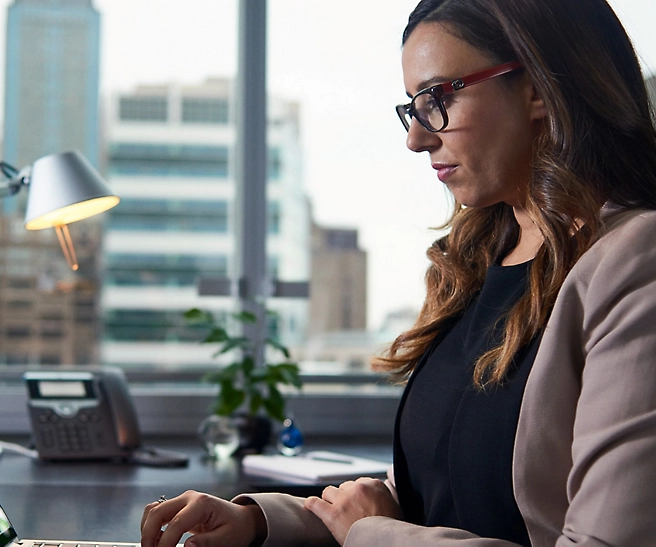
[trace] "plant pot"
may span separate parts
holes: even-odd
[[[217,460],[224,460],[232,456],[239,446],[240,437],[238,429],[232,417],[214,415],[210,415],[201,422],[197,431],[198,436],[206,449],[210,457]]]
[[[265,416],[257,415],[255,416],[243,414],[234,414],[233,421],[239,432],[239,447],[236,453],[242,455],[256,453],[261,453],[271,440],[272,427],[271,420]]]

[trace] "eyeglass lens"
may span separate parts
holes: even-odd
[[[396,107],[397,112],[407,131],[412,123],[412,117],[416,117],[419,122],[428,130],[434,132],[438,132],[446,127],[448,120],[444,106],[427,90],[415,96],[411,104],[404,105],[400,105]]]
[[[423,126],[432,131],[440,131],[446,125],[446,121],[443,109],[436,98],[429,91],[418,95],[413,99],[414,113]],[[409,118],[409,112],[407,117]]]

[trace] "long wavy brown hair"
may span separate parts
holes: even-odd
[[[546,128],[534,144],[533,176],[529,183],[526,210],[545,238],[531,265],[527,290],[506,316],[501,343],[479,358],[473,372],[474,383],[480,388],[504,382],[516,353],[543,329],[564,279],[578,259],[602,235],[601,205],[605,203],[622,208],[656,208],[656,138],[649,100],[637,57],[622,25],[605,0],[422,0],[411,14],[403,36],[403,45],[419,23],[441,22],[456,35],[500,63],[520,60],[547,109]],[[397,337],[385,354],[373,362],[374,369],[388,371],[397,381],[405,381],[437,336],[459,316],[483,285],[487,269],[509,252],[518,242],[519,228],[511,207],[503,203],[484,208],[465,208],[456,203],[452,216],[442,228],[449,228],[448,234],[434,242],[426,253],[431,263],[426,274],[427,296],[414,327]]]

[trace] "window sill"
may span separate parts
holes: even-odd
[[[287,411],[296,417],[303,432],[310,436],[391,436],[401,389],[395,386],[368,384],[347,384],[335,383],[307,383],[301,393],[289,393]],[[137,412],[142,433],[146,435],[193,435],[202,419],[212,412],[212,405],[216,391],[216,386],[190,382],[186,384],[171,384],[167,383],[147,384],[132,383],[130,389]],[[27,395],[21,383],[0,384],[0,435],[17,434],[22,435],[30,433],[30,426],[26,409]]]

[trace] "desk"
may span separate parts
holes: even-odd
[[[241,492],[282,491],[299,495],[307,495],[322,490],[323,486],[308,486],[291,483],[281,483],[270,479],[246,477],[242,474],[238,460],[232,459],[225,462],[215,462],[206,458],[202,449],[194,439],[146,439],[143,445],[183,452],[190,456],[189,466],[184,468],[156,468],[108,462],[36,462],[23,456],[7,454],[0,457],[0,502],[10,517],[19,536],[25,538],[86,540],[128,542],[139,542],[139,526],[144,506],[164,495],[171,498],[189,489],[204,491],[228,500]],[[318,441],[307,445],[311,449],[327,449],[391,462],[391,446],[387,443],[339,443]]]

